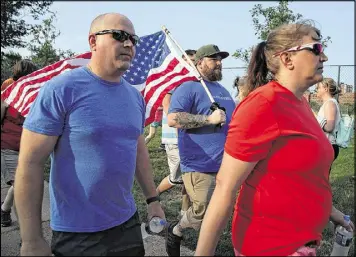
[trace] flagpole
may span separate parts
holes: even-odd
[[[212,103],[215,103],[215,101],[211,93],[207,87],[204,80],[199,72],[196,68],[194,63],[191,60],[184,50],[181,47],[178,43],[172,36],[169,30],[164,26],[162,26],[162,29],[163,31],[175,44],[184,55],[186,59],[186,60],[191,66],[194,70],[197,75],[198,80],[200,81],[206,92],[209,98]]]

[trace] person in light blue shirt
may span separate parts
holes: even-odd
[[[188,210],[190,203],[189,197],[186,192],[182,179],[180,165],[180,161],[178,145],[178,139],[177,137],[178,133],[176,128],[170,127],[168,125],[168,121],[167,117],[168,111],[170,105],[171,97],[175,89],[173,89],[166,94],[162,102],[163,109],[162,128],[162,136],[161,141],[164,146],[165,144],[165,151],[166,151],[169,170],[169,175],[164,178],[160,183],[156,189],[158,194],[160,194],[170,189],[174,186],[178,185],[182,185],[182,200],[181,211],[180,215],[183,215],[184,212]],[[190,63],[195,63],[195,56],[196,50],[189,49],[184,52],[192,62]],[[182,55],[183,60],[187,61],[185,55]]]
[[[190,81],[184,83],[176,89],[171,98],[171,102],[168,117],[168,125],[172,127],[178,128],[178,144],[183,182],[192,204],[179,220],[170,224],[167,228],[166,245],[166,249],[169,256],[179,256],[180,252],[180,246],[184,229],[189,228],[199,230],[212,193],[215,187],[215,178],[221,164],[228,127],[235,105],[230,93],[218,82],[222,79],[222,59],[228,57],[229,53],[220,51],[216,45],[206,45],[197,50],[195,59],[195,64],[213,98],[216,103],[217,103],[226,110],[219,109],[211,110],[212,103],[206,91],[199,81]]]
[[[144,249],[139,219],[132,191],[135,176],[147,199],[149,219],[154,216],[164,219],[165,217],[157,196],[147,149],[145,145],[143,133],[145,110],[145,103],[140,92],[123,79],[122,75],[130,66],[135,54],[135,46],[139,40],[130,19],[120,14],[112,13],[98,16],[92,23],[89,36],[89,43],[92,54],[91,60],[87,66],[68,71],[48,81],[41,89],[26,119],[22,136],[18,169],[16,176],[15,201],[17,205],[22,239],[21,256],[29,256],[76,256],[144,256]],[[53,231],[51,249],[43,237],[41,226],[41,211],[44,165],[49,155],[51,156],[50,185],[51,227]]]

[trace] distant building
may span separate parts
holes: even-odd
[[[355,90],[353,90],[353,87],[354,86],[343,83],[341,83],[340,86],[341,90],[341,94],[350,93],[351,93]]]

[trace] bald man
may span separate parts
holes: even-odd
[[[132,22],[126,17],[119,14],[105,14],[97,17],[92,23],[88,39],[92,54],[92,58],[87,66],[69,71],[52,79],[42,87],[36,100],[32,106],[23,128],[18,168],[16,176],[15,200],[18,211],[22,242],[21,255],[50,256],[52,252],[56,256],[141,256],[145,254],[140,227],[140,223],[132,191],[133,181],[135,176],[147,199],[148,220],[154,216],[165,218],[155,188],[148,154],[143,135],[145,108],[144,100],[138,91],[121,77],[130,66],[135,54],[135,46],[138,40]],[[41,226],[41,206],[43,194],[43,169],[49,155],[51,155],[50,190],[52,240],[51,249],[43,237]]]

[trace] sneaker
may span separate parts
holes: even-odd
[[[3,211],[1,208],[1,225],[2,227],[6,227],[11,226],[12,222],[11,215],[11,210],[7,211]]]
[[[166,233],[165,237],[166,245],[166,251],[169,257],[170,256],[180,256],[180,247],[183,237],[178,236],[174,234],[173,233],[173,229],[178,223],[178,221],[167,225],[166,228]]]

